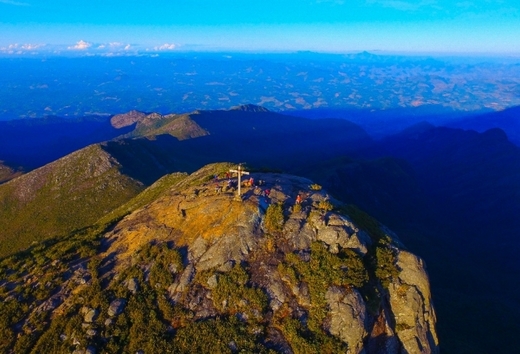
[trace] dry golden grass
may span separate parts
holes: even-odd
[[[127,265],[132,256],[147,243],[155,240],[160,241],[172,241],[178,246],[190,245],[198,236],[210,241],[235,232],[240,225],[247,224],[258,211],[258,205],[252,200],[247,200],[242,202],[234,200],[232,194],[213,194],[209,192],[203,196],[193,197],[193,187],[173,196],[165,196],[146,207],[130,215],[119,224],[110,238],[114,240],[110,247],[105,254],[105,257],[113,252],[117,254],[117,268]]]

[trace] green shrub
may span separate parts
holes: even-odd
[[[322,186],[318,184],[311,184],[309,187],[311,190],[318,191],[322,189]]]
[[[342,249],[339,255],[343,262],[346,268],[346,272],[344,281],[353,286],[359,288],[363,287],[369,280],[369,276],[364,263],[361,257],[357,253],[350,249]]]
[[[158,287],[167,288],[172,284],[174,280],[173,276],[169,270],[160,262],[156,262],[151,268],[149,275],[149,281],[152,287],[156,288]]]
[[[300,282],[306,282],[308,286],[312,304],[309,310],[309,315],[308,326],[311,331],[318,332],[322,330],[321,327],[327,313],[327,306],[325,296],[327,289],[332,285],[348,287],[362,287],[368,280],[368,275],[361,259],[356,253],[351,250],[342,250],[337,256],[328,251],[323,243],[314,241],[311,245],[310,261],[304,262],[300,257],[292,253],[287,254],[284,263],[279,265],[278,269],[281,275],[287,276],[290,280],[296,284]]]
[[[327,200],[323,200],[318,203],[318,209],[326,211],[330,211],[334,209],[333,205]]]
[[[394,250],[386,246],[378,245],[375,252],[376,262],[376,267],[375,274],[385,288],[389,288],[388,287],[391,281],[399,276],[399,270],[397,266],[397,258]]]
[[[283,207],[282,203],[276,203],[268,206],[265,217],[265,226],[268,232],[273,233],[282,231],[285,220],[284,216]]]
[[[284,336],[289,343],[293,352],[296,354],[310,354],[314,353],[318,354],[325,353],[347,353],[347,345],[336,338],[328,335],[324,331],[314,332],[309,330],[299,321],[295,319],[288,319],[283,322],[281,328]]]
[[[268,301],[267,297],[261,289],[255,288],[248,286],[249,276],[245,269],[240,264],[236,264],[230,272],[219,275],[217,285],[212,291],[214,306],[221,311],[233,314],[240,312],[248,313],[251,316],[255,310],[259,314],[263,313],[267,309]]]
[[[246,325],[238,321],[234,316],[227,317],[205,320],[198,322],[190,322],[186,327],[179,329],[173,340],[173,346],[178,353],[230,353],[234,352],[255,353],[270,353],[255,337],[250,334]]]

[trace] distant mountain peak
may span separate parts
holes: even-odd
[[[269,110],[267,108],[260,106],[252,104],[244,104],[246,105],[241,105],[232,107],[230,110],[235,111],[239,110],[237,111],[256,112],[269,112]]]
[[[144,119],[147,115],[146,113],[140,111],[134,110],[133,110],[126,113],[115,115],[112,117],[110,121],[113,127],[118,129],[129,126]]]
[[[482,133],[482,137],[495,141],[504,141],[509,140],[507,135],[505,131],[499,128],[491,128]]]

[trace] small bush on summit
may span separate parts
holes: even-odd
[[[333,206],[328,200],[322,200],[324,201],[320,201],[318,205],[318,208],[325,211],[329,211],[333,210],[334,207]]]
[[[378,279],[380,279],[382,285],[387,289],[391,281],[399,276],[399,270],[396,264],[397,262],[397,258],[394,250],[386,246],[378,245],[376,248],[376,267],[375,274]]]
[[[283,226],[285,221],[283,211],[283,207],[282,203],[275,203],[277,204],[272,204],[267,208],[265,218],[265,225],[268,232],[278,232],[283,230]]]

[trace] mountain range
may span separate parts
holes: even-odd
[[[68,155],[72,146],[59,145],[52,136],[39,136],[59,159],[55,161],[43,154],[39,160],[28,154],[13,154],[7,143],[0,151],[0,158],[10,166],[23,166],[28,172],[0,185],[0,203],[3,225],[2,254],[21,259],[29,252],[44,252],[47,247],[67,239],[78,241],[82,235],[92,234],[95,251],[87,245],[84,252],[92,257],[104,249],[96,237],[110,233],[114,224],[139,208],[145,208],[169,186],[187,177],[173,172],[194,172],[206,164],[218,161],[246,162],[253,171],[284,171],[310,178],[324,187],[336,198],[365,210],[397,232],[402,242],[426,260],[432,283],[432,295],[439,318],[438,328],[440,348],[446,352],[469,353],[506,352],[516,339],[509,334],[519,329],[514,314],[520,314],[519,290],[507,275],[520,269],[514,255],[520,248],[515,236],[519,232],[515,217],[520,208],[519,196],[520,149],[507,139],[511,134],[496,128],[482,132],[471,131],[422,123],[375,141],[363,128],[344,119],[307,119],[282,115],[257,106],[245,105],[226,110],[163,115],[156,113],[131,112],[101,119],[88,136],[90,145]],[[160,222],[149,232],[123,220],[128,229],[139,228],[138,234],[162,234]],[[210,170],[204,170],[206,192],[212,189]],[[29,137],[41,128],[28,125],[24,128]],[[365,215],[350,206],[348,216]],[[104,264],[99,274],[110,274],[108,263]],[[63,129],[60,134],[76,135],[75,129]],[[369,223],[364,223],[364,229],[374,232]],[[29,146],[31,138],[17,146]],[[151,220],[141,212],[141,220]],[[295,196],[283,191],[289,200]],[[30,246],[29,251],[15,253]]]
[[[2,301],[0,308],[3,320],[0,326],[0,347],[3,352],[154,352],[263,352],[304,353],[339,352],[403,353],[438,352],[435,314],[423,261],[405,249],[395,235],[367,215],[330,197],[326,191],[308,179],[286,174],[258,172],[250,173],[263,187],[243,186],[241,198],[237,199],[234,186],[215,190],[215,179],[227,182],[226,172],[237,165],[220,163],[206,166],[190,175],[174,174],[165,176],[123,205],[82,230],[38,244],[0,261]],[[299,204],[295,202],[297,192],[304,196]],[[263,188],[270,188],[269,197],[262,195]]]

